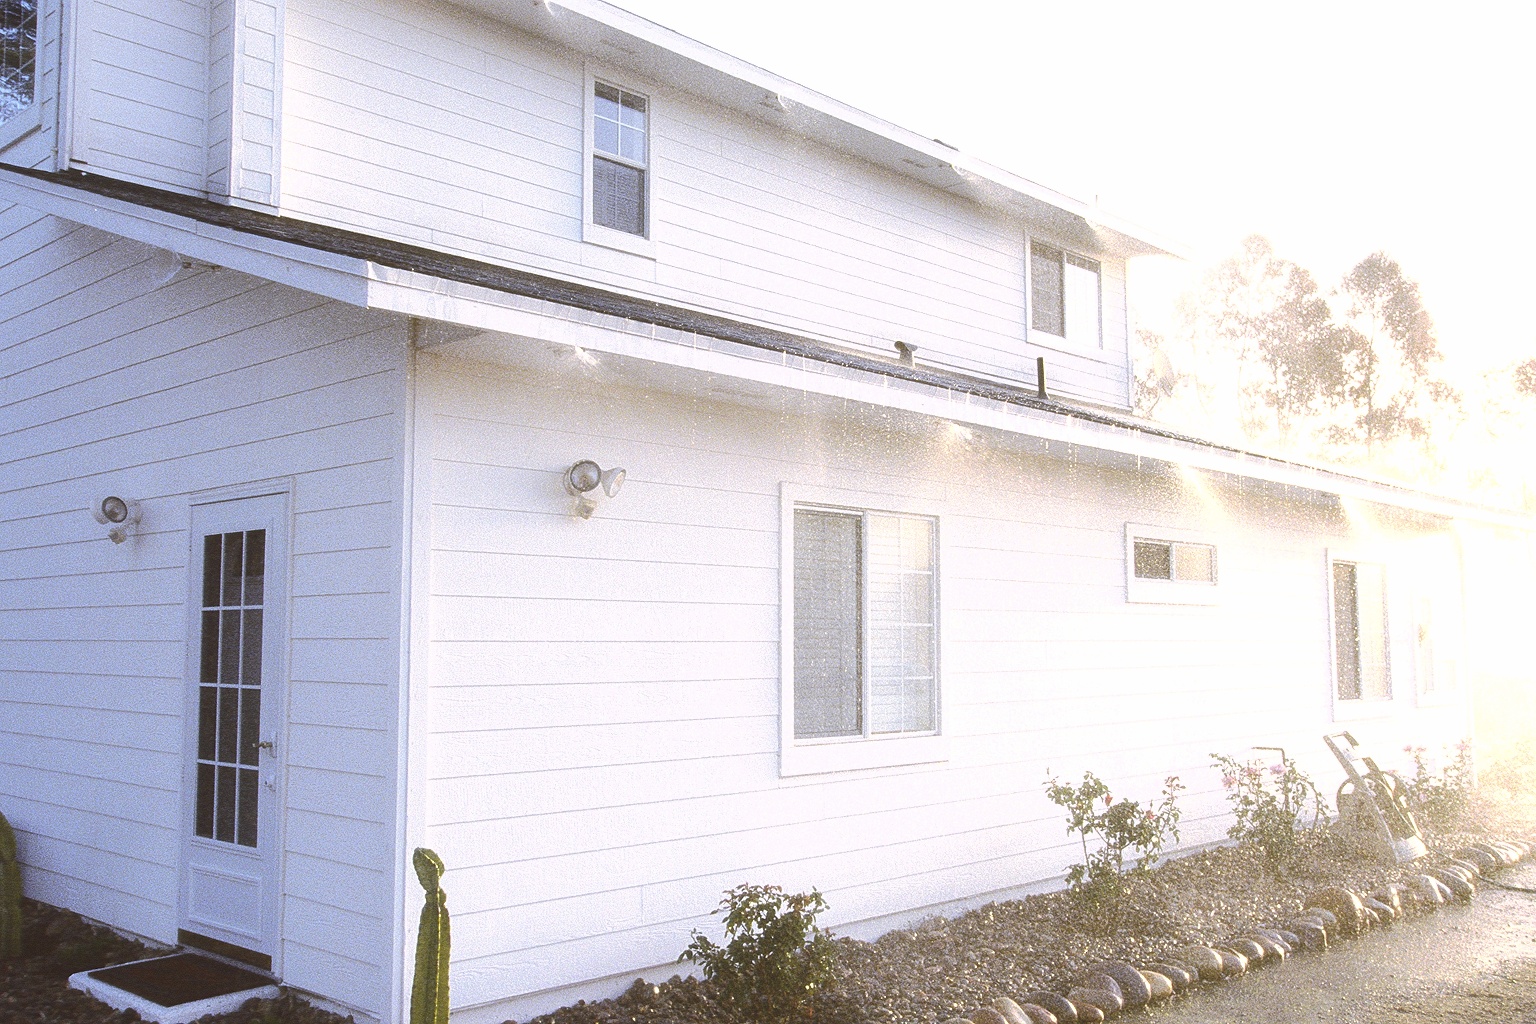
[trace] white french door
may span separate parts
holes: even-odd
[[[286,662],[287,496],[279,494],[192,505],[189,636],[182,862],[179,909],[179,941],[278,973],[279,804],[282,758],[282,697]]]

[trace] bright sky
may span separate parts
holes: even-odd
[[[1529,51],[1536,15],[1522,5],[1464,5],[1363,2],[1258,4],[1106,2],[914,3],[903,0],[782,0],[749,4],[724,0],[616,0],[628,10],[857,107],[1074,196],[1190,246],[1199,262],[1220,260],[1251,232],[1269,236],[1280,254],[1306,265],[1326,288],[1373,250],[1386,250],[1418,282],[1456,375],[1536,353],[1536,334],[1526,297],[1536,279],[1536,187],[1536,64]],[[1142,260],[1134,300],[1139,319],[1156,328],[1189,270],[1162,271]]]

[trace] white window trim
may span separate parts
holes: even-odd
[[[654,135],[656,123],[656,90],[637,84],[626,76],[614,74],[599,65],[587,64],[584,73],[582,183],[582,241],[652,259],[656,258],[654,235],[654,200],[656,177]],[[646,235],[639,236],[597,224],[593,221],[593,163],[594,147],[595,85],[599,82],[644,97],[647,105],[644,215]]]
[[[1124,554],[1127,603],[1169,604],[1214,606],[1221,603],[1221,544],[1218,538],[1208,533],[1182,529],[1127,522],[1124,531]],[[1214,582],[1180,580],[1146,579],[1135,575],[1135,544],[1136,540],[1197,544],[1213,547]]]
[[[781,535],[780,568],[781,600],[780,775],[785,777],[943,762],[948,760],[947,715],[948,694],[943,672],[946,628],[941,576],[946,561],[945,536],[937,509],[905,498],[787,481],[781,484]],[[878,513],[920,516],[934,520],[936,569],[934,583],[938,636],[935,657],[935,685],[937,689],[937,732],[918,735],[867,736],[796,740],[794,733],[794,515],[797,507],[810,505]]]
[[[1106,348],[1104,330],[1105,313],[1104,306],[1104,257],[1086,253],[1050,237],[1026,232],[1024,238],[1025,276],[1024,289],[1024,324],[1026,341],[1035,346],[1088,357],[1102,361],[1111,361],[1112,355]],[[1059,249],[1064,253],[1095,261],[1099,264],[1099,328],[1097,345],[1089,345],[1033,328],[1033,244],[1036,242]]]
[[[1402,687],[1396,671],[1399,661],[1394,650],[1396,639],[1394,627],[1394,574],[1384,551],[1371,548],[1346,547],[1327,549],[1324,568],[1326,627],[1329,657],[1327,683],[1333,721],[1346,722],[1389,717],[1394,711],[1401,696]],[[1334,562],[1374,564],[1381,567],[1383,575],[1383,589],[1384,645],[1389,696],[1385,698],[1340,698],[1338,691],[1338,655],[1334,592]]]
[[[29,106],[0,123],[0,150],[7,149],[42,127],[42,109],[43,105],[42,86],[44,75],[44,27],[49,14],[46,2],[39,1],[37,9],[37,38],[35,43],[33,97]]]

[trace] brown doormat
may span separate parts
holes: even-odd
[[[273,984],[271,977],[193,953],[177,953],[169,956],[90,971],[88,976],[161,1006],[166,1007],[232,994]]]

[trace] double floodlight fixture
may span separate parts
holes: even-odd
[[[122,543],[139,523],[142,516],[142,509],[138,502],[113,495],[104,498],[92,511],[93,518],[100,524],[108,526],[108,537],[116,544]]]
[[[612,498],[618,493],[625,479],[626,471],[619,466],[604,470],[595,461],[583,459],[570,466],[564,476],[564,486],[568,493],[577,498],[573,514],[588,520],[596,509],[595,492],[600,489],[607,497]]]

